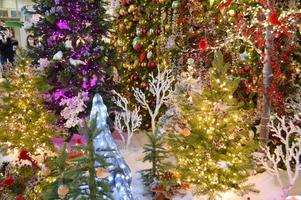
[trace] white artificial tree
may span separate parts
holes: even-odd
[[[148,82],[149,84],[149,92],[151,93],[155,100],[155,104],[153,108],[149,105],[146,98],[146,94],[138,88],[134,88],[134,94],[135,98],[142,107],[147,110],[151,118],[151,122],[152,134],[155,135],[156,133],[156,122],[161,109],[163,105],[168,103],[170,100],[173,94],[173,87],[172,85],[174,81],[174,78],[172,74],[172,70],[164,68],[162,72],[159,66],[158,67],[158,73],[156,77],[153,73],[149,74],[150,78]]]
[[[132,110],[129,109],[128,105],[129,103],[127,99],[120,94],[116,92],[113,93],[118,97],[113,97],[113,101],[122,111],[116,114],[115,119],[114,126],[119,132],[121,136],[122,141],[125,146],[126,150],[130,146],[131,142],[133,136],[137,131],[141,125],[142,121],[142,117],[139,113],[140,109],[140,107],[136,107]]]
[[[273,120],[269,125],[270,130],[273,134],[273,136],[277,138],[281,141],[282,145],[278,145],[272,154],[270,147],[265,147],[265,158],[260,158],[260,161],[264,168],[269,173],[277,178],[277,181],[281,187],[283,192],[283,197],[288,197],[289,193],[293,188],[301,172],[301,160],[300,162],[301,154],[301,128],[293,123],[296,121],[300,122],[300,118],[296,115],[293,120],[287,121],[285,116],[280,117],[276,115],[277,125]],[[284,177],[281,177],[279,165],[282,161],[286,169],[286,173],[289,183],[285,185]],[[295,138],[293,141],[293,136]]]

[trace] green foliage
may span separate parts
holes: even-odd
[[[56,134],[53,125],[55,121],[55,116],[45,108],[42,94],[52,88],[47,84],[46,84],[42,77],[41,72],[32,67],[32,61],[24,51],[19,51],[17,57],[17,63],[15,67],[11,66],[9,71],[4,74],[6,80],[0,84],[0,88],[1,94],[0,98],[2,101],[0,104],[0,142],[10,145],[8,146],[3,146],[4,149],[16,147],[21,149],[25,148],[34,153],[38,149],[44,149],[48,150],[53,148],[48,139]]]
[[[153,184],[157,184],[166,171],[167,167],[167,164],[163,162],[165,160],[167,156],[167,152],[164,146],[163,138],[157,134],[150,134],[146,133],[148,137],[149,141],[149,144],[147,144],[143,147],[144,151],[143,152],[145,156],[144,157],[143,162],[150,162],[152,166],[150,169],[147,169],[140,171],[145,186],[149,187]]]
[[[65,143],[64,147],[59,153],[57,157],[49,161],[49,166],[50,164],[52,172],[50,178],[50,179],[54,179],[54,182],[45,185],[44,188],[45,192],[44,199],[60,199],[58,194],[58,190],[60,186],[64,185],[68,187],[69,191],[65,198],[67,199],[71,198],[73,199],[90,200],[113,199],[110,195],[110,189],[107,183],[101,178],[96,175],[98,169],[103,169],[103,170],[107,167],[106,160],[105,162],[106,157],[102,155],[97,154],[97,152],[104,151],[109,151],[107,150],[94,149],[93,140],[98,134],[102,132],[98,130],[96,126],[96,122],[95,119],[92,123],[86,124],[83,128],[79,128],[79,133],[87,139],[87,145],[72,146],[73,150],[71,151],[79,153],[82,156],[71,158],[67,150],[67,143]],[[84,187],[87,189],[82,189]]]
[[[245,105],[237,101],[233,96],[238,86],[240,80],[228,75],[229,65],[224,63],[222,52],[217,52],[212,65],[210,86],[203,89],[202,94],[196,94],[192,96],[192,104],[188,104],[180,105],[184,116],[188,121],[188,125],[192,132],[188,135],[183,136],[172,135],[169,139],[169,144],[177,159],[177,170],[183,181],[190,183],[195,184],[198,193],[208,194],[212,199],[220,192],[228,191],[229,189],[233,189],[241,191],[250,190],[249,186],[243,185],[254,165],[252,158],[252,154],[257,147],[257,142],[249,138],[250,132],[250,128],[248,124],[251,120],[252,114],[252,110],[245,110]]]

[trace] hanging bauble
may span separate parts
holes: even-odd
[[[182,4],[179,8],[178,11],[179,9],[179,13],[183,13],[185,10],[185,5]]]
[[[143,46],[139,43],[137,43],[134,48],[137,52],[141,52]]]
[[[147,59],[151,59],[153,56],[152,50],[151,52],[150,50],[147,54]]]
[[[155,69],[157,66],[155,62],[153,61],[149,61],[147,66],[148,66],[149,69]]]
[[[173,49],[176,45],[175,41],[176,37],[175,35],[170,35],[172,36],[169,36],[166,44],[166,48],[169,49]]]
[[[140,88],[144,88],[142,89],[147,88],[148,84],[144,82],[143,82],[140,84]]]
[[[167,24],[167,25],[164,26],[165,31],[168,32],[170,30],[171,26]]]
[[[130,81],[137,81],[138,80],[138,76],[135,72],[134,74],[132,74],[130,79],[132,80]]]
[[[209,47],[208,46],[206,39],[202,38],[201,40],[200,38],[199,45],[199,49],[204,50],[205,50]]]
[[[147,32],[147,30],[145,28],[141,28],[140,31],[140,33],[143,37]]]
[[[130,4],[130,0],[121,0],[120,3],[124,6],[128,6]]]
[[[189,128],[184,128],[179,131],[180,135],[184,137],[188,137],[191,133],[191,132]]]
[[[96,171],[96,175],[98,178],[102,178],[102,179],[106,178],[110,175],[110,171],[106,169],[104,169],[98,168]]]
[[[120,9],[119,11],[119,15],[124,16],[126,13],[127,12],[123,9]]]
[[[135,37],[133,40],[132,44],[134,49],[135,47],[139,42],[140,44],[140,40],[141,41],[139,37]]]
[[[124,32],[126,27],[125,28],[125,24],[121,23],[120,25],[119,23],[119,30],[122,34]]]
[[[136,10],[135,4],[134,6],[133,4],[129,6],[128,11],[130,13],[134,12],[135,8]]]
[[[126,28],[128,30],[132,28],[133,23],[132,22],[128,22]]]
[[[136,15],[133,15],[133,21],[137,21],[136,22],[140,20],[138,19],[140,19],[138,15],[134,14]]]
[[[41,172],[42,170],[42,174],[44,177],[48,177],[51,173],[51,170],[47,167],[48,166],[42,165],[42,168]]]
[[[148,54],[145,52],[144,52],[140,54],[139,59],[140,62],[144,62],[146,57],[147,57]]]
[[[136,68],[139,66],[139,62],[140,61],[136,60],[135,59],[133,67]]]
[[[156,30],[156,34],[159,35],[161,34],[161,29],[159,28],[157,29]]]
[[[57,192],[60,198],[64,199],[69,192],[69,190],[68,186],[64,185],[60,185]]]
[[[122,49],[123,52],[127,52],[128,50],[127,46],[123,46]]]
[[[154,34],[154,29],[150,28],[152,29],[149,29],[148,33],[151,35]]]
[[[173,1],[172,3],[172,7],[173,9],[177,9],[181,6],[180,5],[179,1]]]

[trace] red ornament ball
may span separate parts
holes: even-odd
[[[139,43],[136,44],[134,49],[138,52],[141,52],[142,48],[142,45]]]
[[[199,41],[199,49],[202,50],[206,50],[208,47],[207,41],[203,38]]]
[[[157,66],[155,62],[153,61],[149,61],[148,64],[148,68],[151,69],[155,69]]]

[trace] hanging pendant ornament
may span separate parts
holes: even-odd
[[[66,42],[65,40],[65,47],[68,49],[73,49],[72,42],[71,40],[67,40]]]
[[[173,9],[177,9],[181,6],[180,5],[179,1],[173,1],[172,3],[172,7]]]
[[[140,54],[139,59],[139,60],[141,63],[144,62],[147,56],[147,54],[148,53],[144,52]]]
[[[57,61],[61,60],[63,56],[63,52],[61,51],[59,51],[53,56],[53,60],[57,60]]]
[[[96,175],[97,177],[102,179],[106,178],[110,175],[110,171],[106,169],[104,169],[98,168],[96,171]]]
[[[207,50],[208,46],[207,42],[205,38],[201,38],[199,42],[199,49],[205,51],[203,50]]]
[[[69,192],[69,190],[68,186],[64,185],[60,185],[57,192],[60,198],[63,199],[66,197]]]
[[[133,40],[132,44],[133,46],[134,49],[137,43],[140,43],[140,38],[139,37],[135,37]]]
[[[155,69],[157,66],[155,62],[153,61],[149,61],[148,64],[148,68],[151,69]]]
[[[171,37],[170,35],[167,41],[166,46],[167,49],[171,49],[175,48],[176,45],[175,40],[176,39],[175,35],[171,35]]]
[[[153,56],[152,50],[151,52],[150,50],[147,54],[147,59],[151,59]]]
[[[142,48],[142,45],[139,43],[137,43],[134,48],[137,52],[141,52]]]

